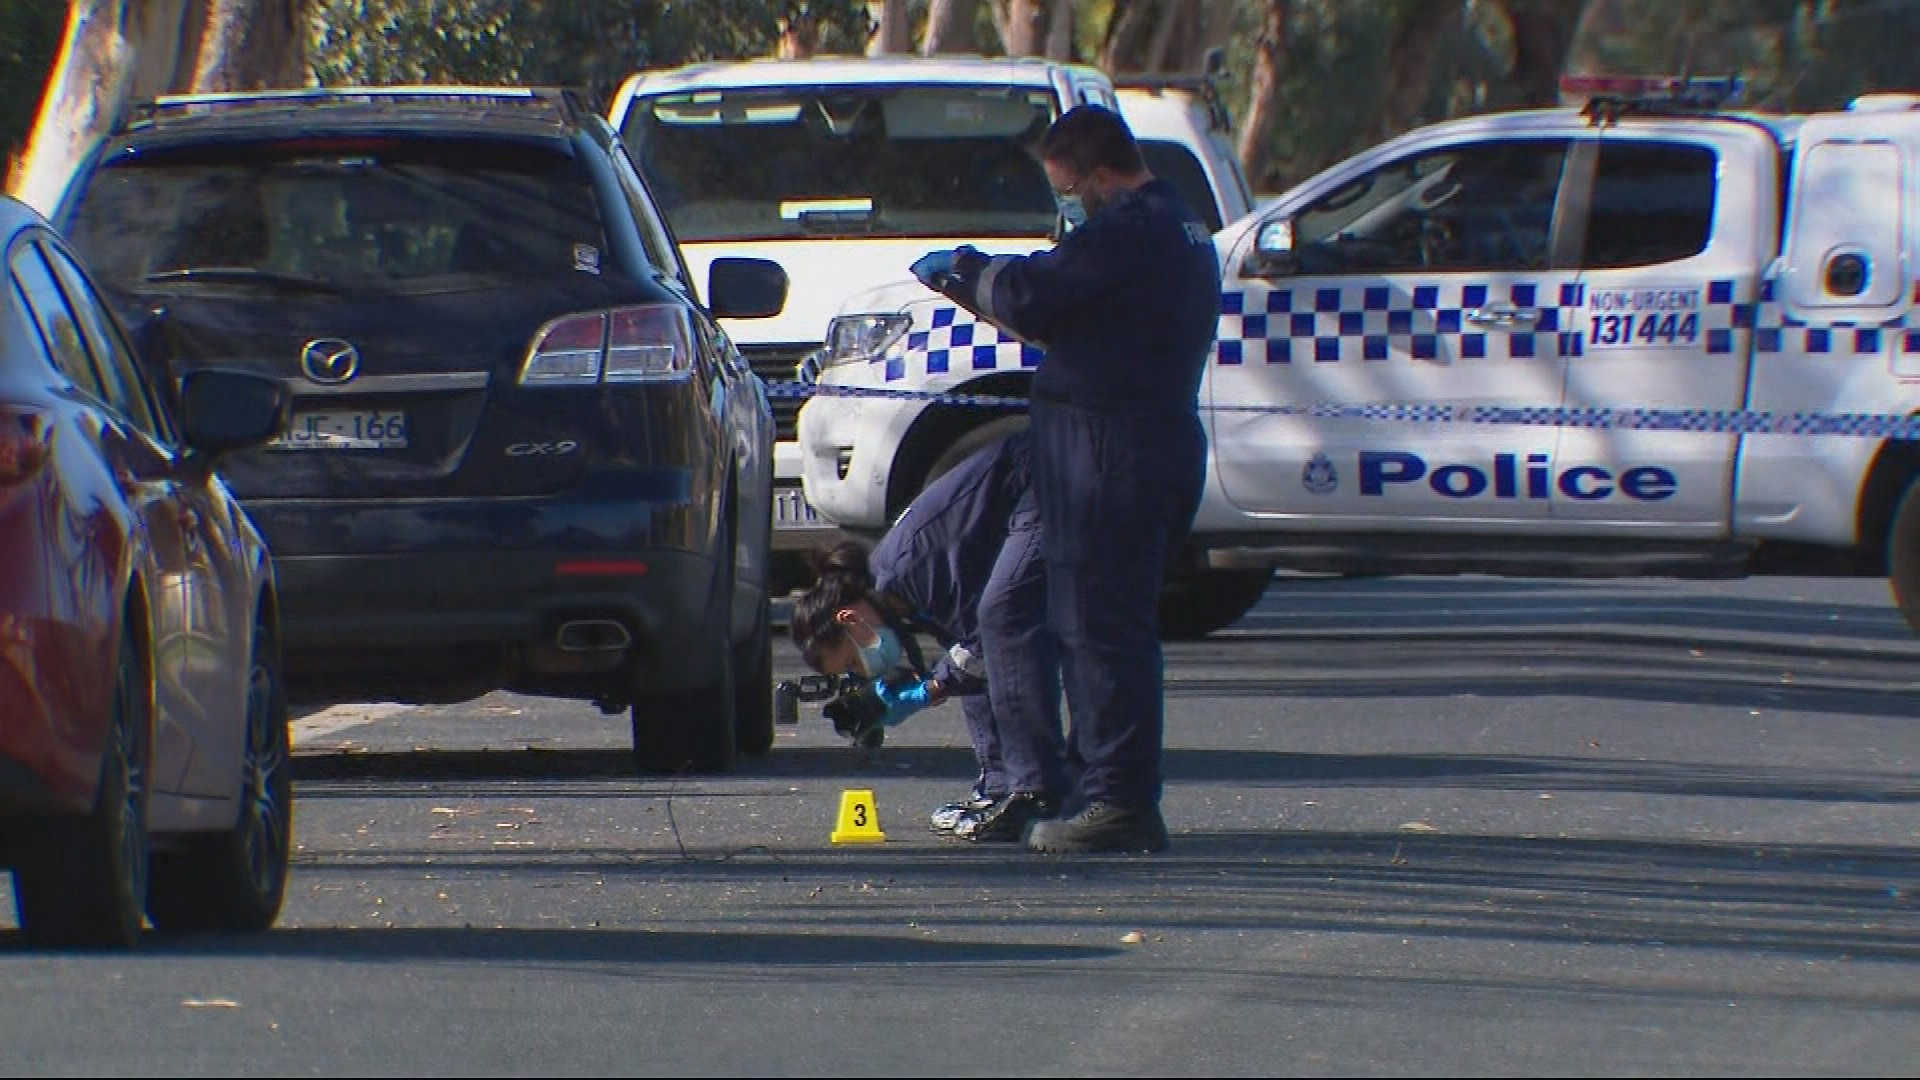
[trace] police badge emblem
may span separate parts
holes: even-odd
[[[1333,463],[1325,452],[1317,452],[1308,462],[1302,472],[1302,484],[1309,493],[1317,495],[1326,495],[1335,492],[1338,486],[1338,478]]]

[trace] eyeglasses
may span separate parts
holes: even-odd
[[[1060,196],[1072,196],[1078,194],[1081,188],[1085,186],[1090,178],[1091,174],[1084,174],[1069,187],[1062,191],[1055,193]]]

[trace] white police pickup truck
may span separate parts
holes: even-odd
[[[1839,112],[1791,116],[1737,115],[1701,99],[1727,83],[1570,78],[1563,89],[1592,96],[1589,107],[1489,115],[1422,128],[1332,167],[1216,235],[1226,280],[1219,338],[1201,391],[1211,444],[1207,487],[1180,584],[1188,602],[1172,633],[1204,633],[1235,621],[1257,599],[1273,567],[1337,572],[1712,576],[1773,572],[1888,575],[1904,614],[1920,630],[1920,388],[1920,97],[1873,96]],[[938,310],[905,333],[872,333],[873,356],[824,368],[822,384],[973,390],[976,341],[993,333]],[[837,520],[878,512],[891,470],[864,450],[897,439],[884,423],[859,423],[826,409],[801,423],[809,498]]]
[[[809,499],[826,499],[823,516],[852,531],[879,533],[924,486],[979,446],[1026,423],[1021,403],[1040,350],[1007,340],[910,278],[902,263],[889,283],[852,296],[828,330],[826,347],[808,361],[806,377],[827,383],[970,395],[962,407],[924,399],[818,398],[802,408],[799,421],[801,469]],[[1247,215],[1254,201],[1231,142],[1231,122],[1211,74],[1135,76],[1116,79],[1118,105],[1153,172],[1171,182],[1213,230]],[[1167,618],[1178,620],[1193,607],[1193,580],[1182,580],[1169,595]],[[985,409],[976,402],[980,396],[1006,395],[1006,406]],[[1209,579],[1247,581],[1246,571],[1216,571]],[[1015,250],[1004,244],[976,244],[997,253]]]
[[[1056,207],[1043,171],[1027,149],[1064,110],[1086,102],[1117,108],[1113,83],[1097,69],[1031,58],[901,57],[715,62],[640,73],[627,78],[611,102],[609,117],[667,218],[696,282],[715,257],[751,255],[784,265],[792,285],[784,310],[770,320],[720,320],[754,370],[772,383],[787,384],[803,358],[821,347],[829,323],[849,296],[907,276],[905,268],[928,250],[967,244],[1018,253],[1048,245],[1056,227]],[[774,548],[788,553],[817,543],[833,530],[817,519],[802,497],[793,437],[797,398],[775,400],[777,434]]]

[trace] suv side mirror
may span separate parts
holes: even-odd
[[[267,443],[286,429],[292,395],[280,380],[247,372],[214,369],[189,372],[182,378],[180,391],[182,420],[186,441],[192,450],[209,458]]]
[[[1241,272],[1243,276],[1267,278],[1288,276],[1300,272],[1300,261],[1294,249],[1294,230],[1292,220],[1282,219],[1261,224],[1256,236],[1254,252],[1244,261]]]
[[[722,256],[714,260],[709,269],[707,294],[711,314],[717,318],[764,318],[777,315],[783,310],[789,286],[789,277],[781,265],[771,260]]]

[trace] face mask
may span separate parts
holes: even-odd
[[[1060,215],[1068,228],[1076,228],[1084,224],[1089,214],[1083,195],[1076,194],[1055,196]]]
[[[856,662],[863,676],[875,678],[902,665],[905,659],[905,649],[895,632],[890,627],[880,627],[875,630],[878,639],[871,645],[856,644],[857,653]]]

